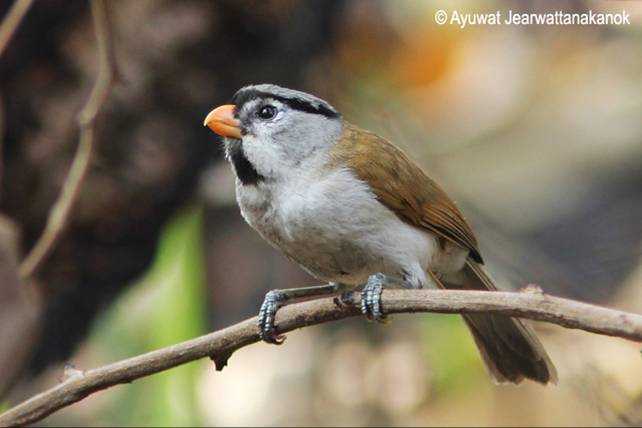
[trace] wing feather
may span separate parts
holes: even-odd
[[[344,165],[350,168],[359,178],[367,183],[381,202],[405,222],[426,230],[468,249],[473,260],[483,263],[475,236],[463,216],[454,203],[440,186],[426,175],[424,171],[401,150],[391,143],[375,134],[358,128],[344,121],[344,128],[341,140],[331,151],[329,165]],[[372,156],[373,151],[377,156]]]

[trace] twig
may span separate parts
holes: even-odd
[[[492,313],[544,321],[575,329],[642,342],[642,316],[534,292],[529,293],[446,290],[385,290],[382,296],[382,303],[386,313],[406,313],[425,312],[448,313]],[[98,368],[85,371],[75,370],[60,384],[22,403],[0,415],[0,426],[21,426],[31,424],[62,408],[70,405],[98,391],[156,373],[208,356],[214,361],[218,370],[222,369],[233,352],[259,340],[255,317],[218,331],[174,345]],[[337,304],[333,299],[327,298],[287,306],[278,312],[276,321],[278,333],[284,333],[299,328],[359,315],[358,307]],[[360,298],[355,292],[354,299]]]
[[[78,197],[83,182],[87,174],[92,157],[95,133],[95,120],[108,95],[116,73],[109,23],[106,9],[103,0],[92,0],[91,7],[97,41],[99,62],[98,67],[98,74],[88,100],[78,116],[80,131],[78,147],[69,172],[64,183],[59,197],[50,211],[44,231],[36,243],[20,265],[19,273],[23,279],[31,277],[58,242],[69,220],[70,214]]]
[[[1,57],[24,17],[33,3],[33,0],[16,0],[11,7],[2,23],[0,27],[0,57]]]

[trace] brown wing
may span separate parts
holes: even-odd
[[[454,203],[440,186],[426,175],[423,170],[402,151],[391,143],[375,134],[358,128],[344,121],[344,129],[341,142],[331,151],[331,164],[349,166],[359,178],[368,183],[379,200],[405,222],[424,229],[470,250],[470,257],[479,263],[483,263],[472,231]]]

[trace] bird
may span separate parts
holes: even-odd
[[[225,154],[235,175],[236,198],[244,220],[270,244],[325,284],[318,286],[272,290],[267,293],[259,311],[258,324],[260,338],[268,343],[281,344],[285,337],[276,333],[275,314],[282,306],[298,299],[335,295],[345,304],[352,304],[352,292],[362,287],[360,307],[363,314],[377,322],[387,320],[380,296],[384,287],[400,286],[414,290],[430,286],[447,289],[498,290],[486,270],[476,238],[461,212],[443,188],[400,148],[375,133],[362,129],[346,120],[330,103],[312,94],[271,84],[255,84],[243,87],[234,94],[230,103],[216,107],[207,114],[203,124],[223,139]],[[518,383],[527,378],[543,384],[558,382],[556,368],[532,328],[520,319],[494,314],[462,314],[492,379],[497,383]]]

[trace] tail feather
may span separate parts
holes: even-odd
[[[521,320],[505,316],[486,314],[465,314],[463,317],[472,334],[476,344],[489,371],[494,380],[499,383],[511,382],[518,383],[527,378],[545,384],[549,382],[557,384],[557,372],[552,362],[532,329]],[[454,289],[497,290],[492,280],[480,265],[469,259],[463,269],[463,281],[449,281],[447,277],[440,280],[435,278],[437,285],[443,288]]]

